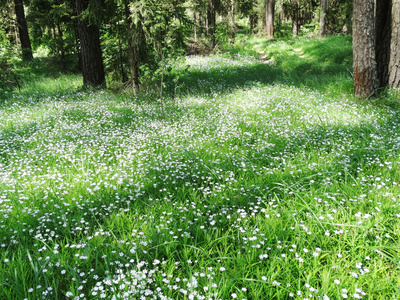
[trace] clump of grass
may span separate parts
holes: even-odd
[[[174,109],[167,105],[166,118],[155,101],[100,90],[79,90],[76,77],[63,77],[49,85],[49,96],[45,97],[45,87],[37,83],[25,89],[42,89],[36,102],[23,92],[9,97],[0,109],[0,261],[1,299],[201,299],[380,298],[399,297],[399,266],[400,192],[399,188],[400,114],[395,105],[356,102],[346,90],[328,90],[303,81],[290,82],[291,76],[278,64],[266,64],[254,57],[220,54],[207,57],[187,57],[184,65],[186,86],[174,98]],[[302,48],[317,48],[318,40],[301,40]],[[387,103],[399,96],[389,91]],[[315,56],[331,51],[323,46]],[[288,57],[292,50],[287,46]]]

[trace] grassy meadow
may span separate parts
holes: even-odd
[[[134,96],[128,92],[82,89],[80,76],[37,73],[37,62],[25,65],[22,89],[3,93],[0,106],[0,290],[0,299],[354,299],[399,299],[400,292],[400,92],[384,91],[378,100],[360,101],[352,97],[351,40],[347,37],[335,36],[322,39],[306,38],[267,41],[255,38],[241,38],[227,53],[188,57],[174,65],[180,76],[177,90],[174,81],[168,82],[163,103],[150,92]]]

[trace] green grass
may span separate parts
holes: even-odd
[[[358,102],[352,98],[351,45],[347,38],[338,36],[321,39],[304,38],[272,41],[245,39],[232,52],[205,57],[187,57],[180,67],[182,71],[176,98],[172,99],[174,84],[167,81],[164,119],[159,102],[150,95],[115,94],[107,90],[82,90],[79,76],[67,75],[51,79],[51,75],[24,82],[21,92],[15,91],[3,99],[0,111],[0,267],[0,299],[137,299],[221,299],[356,298],[387,299],[400,297],[400,253],[399,245],[400,223],[400,116],[397,91],[388,91],[374,102]],[[259,52],[268,57],[261,62],[258,58]]]

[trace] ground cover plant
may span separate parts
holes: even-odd
[[[144,95],[117,94],[106,90],[84,90],[79,87],[80,78],[74,75],[25,83],[20,92],[5,93],[0,110],[0,270],[0,299],[338,299],[355,298],[388,299],[400,297],[399,255],[400,203],[400,113],[395,102],[400,97],[396,91],[389,91],[376,102],[359,102],[351,96],[350,41],[341,36],[323,39],[300,39],[280,41],[245,40],[240,45],[248,55],[236,53],[186,57],[177,68],[183,70],[178,93],[168,99],[168,90],[174,90],[173,81],[166,90],[165,109],[161,109],[159,102]],[[293,63],[287,65],[285,56]]]

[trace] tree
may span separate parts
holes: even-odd
[[[353,61],[354,83],[354,95],[365,98],[375,96],[378,85],[377,72],[375,56],[375,43],[374,20],[374,0],[354,0],[353,5],[354,5],[353,12]]]
[[[275,4],[275,0],[266,0],[265,18],[266,24],[265,22],[266,28],[266,33],[268,38],[273,38],[274,36],[274,20]]]
[[[376,2],[375,24],[376,40],[376,47],[375,51],[377,64],[377,74],[379,82],[379,87],[386,87],[389,82],[389,73],[390,51],[392,24],[391,20],[392,0],[380,0]]]
[[[23,60],[33,60],[32,49],[29,34],[23,6],[23,0],[14,0],[15,11],[17,22],[19,34],[20,41],[21,45],[22,55]]]
[[[83,81],[84,85],[97,86],[102,86],[105,82],[105,76],[100,39],[99,25],[97,24],[97,20],[87,11],[89,6],[89,0],[76,0],[76,8],[78,16],[78,32],[81,49],[82,69]]]
[[[216,40],[215,39],[216,19],[216,9],[217,3],[215,3],[219,0],[208,0],[207,9],[207,35],[210,37],[213,48],[215,45]]]
[[[320,6],[321,4],[320,21],[320,37],[322,37],[325,35],[326,27],[326,19],[325,17],[327,9],[327,0],[321,0]]]
[[[393,0],[392,10],[391,15],[392,15],[391,34],[390,56],[389,69],[389,83],[390,87],[395,88],[400,88],[400,55],[399,51],[400,47],[400,0]]]

